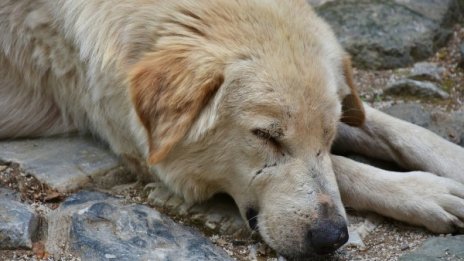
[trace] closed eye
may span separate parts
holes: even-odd
[[[268,130],[262,129],[253,129],[252,131],[253,135],[254,135],[260,139],[271,142],[274,146],[280,147],[280,144],[276,137],[273,136]]]

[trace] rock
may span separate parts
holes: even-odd
[[[20,194],[17,192],[4,187],[1,187],[1,183],[0,185],[0,199],[7,199],[16,201],[20,201]]]
[[[383,110],[385,112],[393,116],[407,121],[428,129],[448,140],[459,145],[464,147],[464,111],[457,111],[450,113],[444,112],[438,109],[427,109],[420,105],[415,103],[406,103],[402,104],[396,104]]]
[[[458,2],[463,0],[392,0],[397,4],[404,6],[436,22],[448,25],[453,25],[454,22],[459,21],[460,18],[462,18],[460,11],[463,6]]]
[[[308,4],[309,4],[314,7],[317,7],[322,5],[328,2],[334,1],[336,0],[307,0]]]
[[[407,78],[420,81],[424,81],[441,82],[443,73],[445,72],[445,68],[442,67],[435,63],[423,62],[419,63],[416,63],[412,69],[411,70],[411,74]]]
[[[58,137],[24,140],[20,140],[4,141],[0,142],[0,162],[13,162],[18,163],[25,172],[34,176],[42,183],[47,185],[52,189],[62,192],[68,192],[82,187],[90,183],[96,183],[99,177],[105,177],[108,173],[112,173],[121,168],[118,158],[109,152],[105,147],[97,145],[91,138],[73,136],[71,137]],[[117,184],[120,180],[113,178],[105,178]]]
[[[11,249],[31,249],[34,239],[37,234],[39,219],[37,215],[30,206],[22,203],[10,198],[4,197],[0,197],[0,250]],[[2,190],[1,196],[6,195],[3,193],[7,190]],[[13,193],[9,193],[9,195],[13,195]]]
[[[343,46],[347,49],[352,56],[355,66],[362,68],[384,69],[402,67],[412,64],[416,61],[430,57],[439,48],[444,45],[452,33],[451,26],[460,16],[460,8],[456,0],[398,0],[392,1],[372,0],[329,1],[316,7],[317,12],[331,25]],[[319,1],[315,1],[317,5],[322,3]]]
[[[365,248],[365,245],[363,241],[366,237],[370,234],[382,223],[384,219],[383,217],[373,213],[369,213],[363,221],[359,223],[360,222],[353,223],[349,225],[349,239],[345,246],[352,246],[357,247],[361,249]]]
[[[99,192],[83,191],[69,197],[58,209],[48,215],[49,222],[48,239],[46,245],[47,251],[57,259],[65,253],[69,253],[84,260],[105,260],[110,259],[121,260],[230,260],[229,256],[221,249],[215,246],[207,239],[192,229],[176,223],[164,215],[149,207],[138,204],[124,204],[123,200]]]
[[[449,94],[443,90],[435,84],[431,82],[425,81],[419,81],[407,79],[401,79],[403,80],[396,81],[387,86],[387,87],[384,91],[385,94],[396,95],[412,95],[418,97],[433,97],[438,98],[445,99],[449,98]]]
[[[145,191],[148,193],[147,202],[151,205],[164,209],[172,215],[183,217],[188,217],[196,222],[201,224],[215,234],[223,234],[236,236],[249,237],[251,233],[241,216],[233,200],[229,197],[225,195],[218,195],[203,203],[193,205],[189,202],[185,202],[183,199],[169,191],[163,183],[150,183],[145,187]]]
[[[459,51],[460,49],[460,54],[461,58],[459,63],[458,65],[459,67],[464,69],[464,43],[461,43],[460,46]]]
[[[405,243],[401,245],[400,250],[403,251],[408,250],[410,248],[409,244]]]
[[[400,261],[416,261],[455,260],[464,260],[464,235],[460,235],[458,236],[436,237],[427,240],[422,246],[415,250],[410,253],[404,255],[399,258]]]

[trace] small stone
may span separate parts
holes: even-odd
[[[258,260],[257,256],[256,245],[252,245],[248,247],[249,252],[248,259],[249,260]]]
[[[360,234],[356,231],[349,231],[349,239],[345,246],[350,246],[357,247],[362,249],[365,248],[365,245],[362,239],[361,238]]]
[[[402,244],[400,248],[402,252],[403,251],[408,250],[410,248],[409,244],[405,243],[406,244]]]
[[[420,81],[424,81],[441,82],[443,73],[445,72],[445,68],[442,67],[435,63],[423,62],[419,63],[416,63],[412,69],[408,78],[411,79]]]
[[[261,243],[260,243],[257,248],[257,253],[261,255],[265,255],[267,251],[266,252],[267,248],[266,245],[265,245]]]
[[[411,95],[419,97],[433,97],[438,98],[445,99],[449,98],[449,94],[443,90],[435,84],[431,82],[425,81],[419,81],[408,79],[403,79],[398,81],[394,82],[387,86],[384,92],[385,94],[396,95]]]
[[[217,224],[208,220],[205,222],[205,226],[210,229],[213,230],[217,228]]]
[[[32,250],[35,256],[40,259],[46,259],[48,257],[48,253],[46,252],[45,247],[43,242],[39,241],[34,243],[33,244]]]
[[[458,65],[459,67],[464,69],[464,43],[461,43],[460,46],[459,51],[460,49],[460,53],[461,59]]]
[[[215,242],[220,246],[225,246],[227,243],[224,239],[220,238]]]
[[[322,5],[328,2],[335,1],[333,0],[307,0],[308,4],[309,4],[313,7],[317,7]]]
[[[32,240],[37,233],[38,225],[38,217],[31,207],[17,201],[5,198],[0,198],[0,249],[31,249],[33,245]]]

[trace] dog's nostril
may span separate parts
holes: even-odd
[[[317,254],[327,254],[335,251],[336,250],[348,241],[348,230],[345,222],[335,222],[328,220],[322,220],[315,225],[308,233],[308,238],[312,247]]]
[[[246,217],[248,221],[249,227],[253,230],[257,230],[258,226],[258,211],[257,211],[253,208],[248,208],[246,212]]]

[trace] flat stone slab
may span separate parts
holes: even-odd
[[[192,229],[176,223],[164,215],[149,207],[138,204],[125,204],[123,200],[99,192],[83,191],[69,197],[58,209],[48,215],[49,225],[48,235],[49,239],[46,244],[46,250],[56,258],[65,253],[70,253],[84,260],[128,260],[132,261],[141,260],[231,260],[227,253],[214,245],[207,239]]]
[[[464,235],[457,236],[437,237],[429,239],[420,247],[414,251],[403,256],[398,259],[401,261],[431,261],[454,260],[464,260]]]
[[[68,137],[55,137],[47,138],[4,141],[0,142],[0,163],[11,162],[18,163],[25,172],[34,176],[42,183],[47,185],[51,188],[60,192],[67,192],[75,190],[93,181],[97,176],[105,174],[120,167],[120,163],[117,157],[106,148],[97,144],[94,140],[86,137],[74,136]]]
[[[0,250],[15,249],[31,249],[32,247],[33,239],[37,232],[39,219],[37,215],[31,207],[16,200],[15,193],[4,188],[0,188]]]

